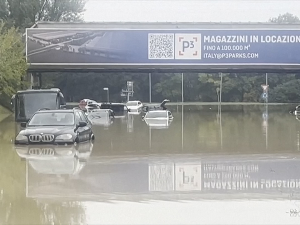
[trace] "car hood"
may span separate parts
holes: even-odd
[[[20,132],[20,134],[25,135],[45,133],[46,134],[54,134],[74,133],[74,127],[72,126],[51,126],[43,127],[39,126],[36,126],[32,127],[28,127]]]

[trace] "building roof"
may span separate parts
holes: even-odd
[[[252,29],[267,28],[272,29],[276,28],[279,29],[283,29],[300,28],[300,23],[287,23],[281,24],[266,22],[259,23],[255,22],[201,22],[84,22],[86,23],[80,22],[38,22],[34,28],[48,28],[77,29],[81,28],[92,29],[101,29],[105,28],[118,29],[124,28],[122,29],[222,29],[232,29],[243,28]]]

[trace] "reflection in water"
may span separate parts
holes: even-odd
[[[182,223],[197,224],[214,222],[218,223],[241,224],[245,221],[252,224],[265,223],[297,224],[299,221],[287,214],[291,208],[300,210],[300,174],[299,139],[300,124],[285,109],[268,106],[240,106],[232,107],[217,105],[219,106],[187,106],[171,109],[174,119],[168,129],[152,129],[141,119],[141,115],[129,114],[114,120],[110,127],[97,126],[93,128],[96,139],[94,144],[88,143],[76,146],[13,146],[11,142],[15,135],[15,124],[11,117],[0,121],[0,224],[105,224],[109,223],[124,224],[159,224]],[[218,221],[214,213],[222,216],[223,221]],[[107,204],[112,201],[118,204]],[[173,221],[179,215],[180,219]]]

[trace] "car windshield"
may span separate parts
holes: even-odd
[[[159,111],[161,112],[154,111],[152,111],[148,113],[147,114],[145,117],[146,119],[155,118],[167,118],[167,111],[161,111],[163,112]]]
[[[127,102],[127,104],[125,105],[130,106],[137,106],[137,102]]]
[[[74,114],[69,112],[68,113],[62,112],[44,112],[42,113],[38,113],[33,116],[28,125],[31,126],[67,126],[74,125]]]

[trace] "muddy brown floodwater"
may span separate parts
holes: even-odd
[[[220,109],[216,106],[172,106],[171,111],[174,117],[173,121],[142,121],[142,114],[127,114],[93,127],[96,139],[94,143],[83,143],[76,146],[14,146],[13,140],[19,128],[12,116],[0,115],[0,224],[222,224],[299,224],[300,218],[300,120],[288,113],[289,108],[282,106],[224,106]]]

